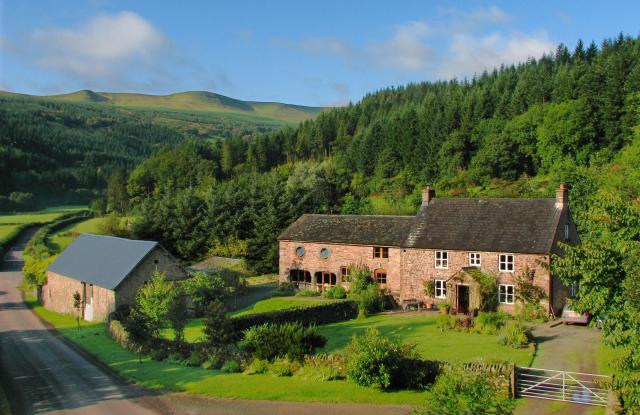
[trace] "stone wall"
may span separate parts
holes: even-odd
[[[364,264],[373,272],[378,269],[383,269],[387,271],[387,282],[386,287],[393,292],[400,292],[401,288],[400,277],[401,249],[396,247],[389,247],[389,258],[373,258],[373,246],[349,245],[323,243],[280,241],[279,246],[279,278],[281,282],[289,282],[289,271],[293,269],[307,270],[311,273],[313,285],[315,289],[315,272],[330,272],[336,274],[338,283],[341,283],[341,267],[357,264]],[[329,257],[325,259],[320,256],[321,248],[328,248],[330,252]],[[296,253],[297,246],[305,248],[305,254],[300,258]]]
[[[83,285],[81,281],[66,277],[50,271],[48,273],[47,283],[42,287],[41,294],[41,301],[45,308],[60,313],[73,315],[77,315],[77,311],[73,306],[73,296],[76,291],[84,297]],[[94,285],[93,288],[93,296],[91,301],[93,309],[93,321],[101,321],[106,319],[110,312],[115,311],[115,300],[114,291]]]
[[[121,284],[116,289],[116,308],[125,305],[134,305],[136,293],[141,285],[150,279],[153,273],[157,270],[163,272],[166,276],[167,280],[181,280],[187,278],[188,274],[170,254],[162,247],[158,245],[144,258]]]
[[[435,269],[435,250],[415,249],[404,249],[402,255],[402,276],[401,280],[402,288],[401,300],[410,299],[416,299],[420,301],[448,301],[430,298],[424,294],[424,282],[429,279],[438,279],[447,280],[462,271],[464,267],[469,267],[469,253],[478,251],[448,251],[449,264],[447,269]],[[535,272],[534,284],[542,288],[545,294],[549,295],[551,287],[549,271],[542,264],[549,263],[549,257],[545,255],[521,254],[514,254],[514,273],[499,272],[499,253],[491,252],[481,252],[481,271],[496,277],[498,284],[515,284],[514,274],[520,275],[525,271],[526,267]],[[509,313],[514,311],[514,305],[501,304],[498,308]],[[544,301],[541,305],[547,309],[548,302]],[[447,298],[452,293],[447,292]]]

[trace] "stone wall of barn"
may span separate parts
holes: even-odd
[[[45,308],[52,311],[76,316],[78,312],[73,306],[73,294],[78,291],[85,302],[83,286],[81,281],[74,279],[49,271],[47,275],[47,283],[42,287],[41,294],[41,301]],[[106,320],[108,314],[115,310],[115,300],[114,291],[94,285],[93,288],[93,296],[91,301],[93,309],[93,316],[92,321],[101,321]]]
[[[401,300],[416,300],[424,302],[431,302],[448,301],[441,299],[435,299],[426,295],[424,291],[424,284],[426,280],[433,279],[448,280],[470,265],[469,254],[476,251],[448,251],[449,264],[447,269],[435,268],[435,250],[417,249],[408,249],[403,249],[402,260],[402,275],[401,279],[402,289]],[[494,276],[499,284],[516,284],[515,275],[521,275],[527,267],[535,273],[534,284],[540,287],[548,297],[551,289],[550,273],[542,264],[549,264],[549,257],[545,255],[523,254],[514,254],[514,273],[499,272],[499,253],[491,252],[479,252],[481,256],[481,263],[480,270],[485,273]],[[511,313],[515,311],[514,305],[501,304],[498,309]],[[549,301],[544,301],[540,304],[547,309]],[[450,297],[451,293],[447,293],[447,297]]]
[[[394,293],[399,294],[401,287],[400,279],[401,249],[396,247],[389,247],[389,258],[373,258],[373,246],[288,241],[279,241],[279,282],[290,282],[290,270],[305,270],[311,272],[312,282],[311,286],[302,288],[318,289],[315,283],[315,272],[330,272],[336,275],[338,283],[341,283],[341,267],[347,267],[357,264],[364,264],[372,271],[383,269],[387,271],[387,282],[384,286]],[[320,251],[324,248],[329,249],[329,257],[321,258]],[[302,247],[306,250],[304,256],[299,256],[295,253],[298,247]]]
[[[187,278],[188,274],[168,252],[160,246],[156,246],[137,266],[121,284],[116,288],[116,308],[125,305],[135,305],[135,297],[139,287],[151,278],[153,273],[157,270],[163,272],[166,276],[167,280],[181,280]]]

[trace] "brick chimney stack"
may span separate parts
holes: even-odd
[[[556,196],[555,207],[560,210],[568,206],[568,191],[567,186],[563,183],[561,183],[557,191],[556,192]]]
[[[431,189],[430,186],[427,186],[423,188],[422,195],[422,205],[425,206],[429,205],[429,204],[435,197],[435,189]]]

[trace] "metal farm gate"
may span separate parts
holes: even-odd
[[[608,402],[608,390],[605,384],[609,376],[554,370],[516,367],[515,388],[516,396],[562,401],[589,405],[606,406]]]

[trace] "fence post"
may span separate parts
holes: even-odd
[[[566,401],[565,396],[565,371],[562,371],[562,400],[565,401]]]

